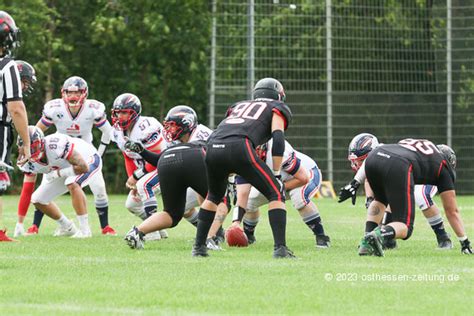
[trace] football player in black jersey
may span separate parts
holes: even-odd
[[[392,212],[392,222],[381,228],[377,228],[363,238],[369,246],[369,255],[384,256],[382,246],[385,241],[393,239],[407,239],[412,235],[415,211],[414,184],[429,184],[437,186],[449,222],[460,241],[462,253],[469,254],[473,253],[471,245],[465,233],[464,226],[457,206],[454,185],[456,177],[455,169],[456,163],[456,157],[453,150],[445,145],[436,146],[431,141],[422,139],[405,139],[396,144],[389,144],[380,146],[371,151],[366,160],[365,167],[367,179],[374,193],[375,202],[379,203],[381,207],[390,205]]]
[[[269,201],[269,219],[274,239],[274,258],[294,258],[293,254],[286,246],[286,218],[285,197],[281,180],[280,171],[285,145],[284,131],[288,127],[292,116],[291,111],[285,103],[285,94],[283,86],[278,80],[271,78],[264,78],[257,82],[253,90],[253,100],[240,101],[230,107],[226,117],[220,124],[208,140],[206,158],[208,185],[208,194],[200,209],[195,243],[192,252],[193,256],[208,256],[206,245],[206,238],[210,227],[213,222],[218,203],[223,199],[226,190],[228,176],[234,173],[242,176],[262,193]],[[258,156],[255,151],[255,147],[266,142],[271,138],[273,139],[273,171]]]

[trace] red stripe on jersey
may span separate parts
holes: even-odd
[[[274,108],[273,107],[272,112],[276,114],[282,118],[284,122],[284,129],[286,130],[288,126],[288,122],[286,118],[278,109]]]
[[[74,143],[71,143],[72,145],[69,152],[68,153],[66,157],[66,160],[70,160],[69,159],[73,152],[74,147]]]
[[[440,167],[439,168],[437,177],[439,178],[441,172],[444,165],[446,165],[446,160],[444,160],[440,163]]]
[[[411,221],[411,214],[412,210],[411,199],[411,178],[412,170],[412,166],[411,164],[408,170],[407,183],[407,197],[408,205],[407,218],[407,222],[406,224],[409,228]]]
[[[282,201],[281,195],[280,192],[273,182],[271,178],[269,176],[258,164],[255,158],[252,154],[252,151],[248,139],[246,139],[246,146],[249,154],[251,158],[252,162],[256,167],[264,176],[268,181],[273,189],[274,189],[276,193],[277,191],[278,201]]]

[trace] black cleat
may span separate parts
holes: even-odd
[[[293,254],[294,253],[285,246],[279,246],[274,249],[273,258],[277,259],[284,258],[296,259],[297,257]]]
[[[254,234],[249,232],[245,230],[244,231],[244,232],[248,240],[248,243],[249,245],[255,243],[256,241],[255,235]]]
[[[195,257],[207,257],[209,256],[208,252],[207,247],[204,243],[204,245],[198,245],[194,244],[192,250],[192,256]]]
[[[330,240],[329,236],[325,235],[316,235],[316,248],[329,248],[330,246]]]
[[[383,249],[385,249],[389,250],[397,248],[397,243],[396,239],[391,238],[393,239],[388,239],[384,240],[383,245]]]
[[[452,242],[449,236],[450,235],[446,233],[441,235],[436,235],[438,244],[438,249],[443,250],[448,250],[453,248]]]

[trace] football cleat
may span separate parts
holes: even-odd
[[[359,245],[358,250],[358,254],[361,256],[365,256],[369,255],[373,252],[371,247],[364,238],[362,238]]]
[[[163,229],[164,230],[160,230],[159,233],[161,237],[161,239],[165,239],[169,237],[168,232],[167,234],[167,230]]]
[[[102,229],[102,235],[110,235],[114,236],[118,234],[116,232],[113,228],[108,225]]]
[[[366,235],[364,238],[367,243],[372,251],[368,254],[382,257],[384,256],[383,245],[384,241],[382,236],[381,233],[380,228],[376,228],[376,229]]]
[[[15,237],[19,237],[24,235],[25,234],[24,227],[23,223],[21,223],[17,222],[15,227],[14,234],[13,236]]]
[[[256,238],[254,234],[246,233],[248,232],[244,231],[247,237],[249,246],[251,244],[252,244],[256,242]]]
[[[223,250],[215,239],[217,237],[211,237],[206,240],[206,243],[207,249],[217,251]]]
[[[221,225],[216,233],[217,242],[220,243],[224,243],[225,241],[225,231],[222,227]]]
[[[208,257],[209,255],[207,249],[208,249],[206,245],[198,245],[194,244],[192,250],[192,256],[195,257]]]
[[[316,235],[316,248],[329,248],[330,246],[330,240],[329,236],[325,235]]]
[[[72,234],[71,238],[76,238],[80,239],[93,237],[90,229],[88,230],[77,230],[77,231],[73,236]]]
[[[53,235],[53,236],[57,237],[66,236],[71,236],[75,235],[78,231],[76,227],[73,222],[70,222],[70,225],[66,227],[61,227],[61,226],[56,229]]]
[[[5,230],[0,230],[0,242],[12,242],[17,241],[7,236],[6,232],[6,228]]]
[[[449,236],[447,233],[442,235],[437,235],[438,249],[441,250],[448,250],[453,248],[452,242]]]
[[[144,236],[144,240],[147,241],[157,241],[162,239],[160,232],[161,231],[155,231],[150,233],[149,233]]]
[[[275,248],[273,254],[273,258],[278,259],[287,258],[291,259],[295,259],[297,258],[292,251],[285,246],[283,245],[282,245]]]
[[[29,227],[25,234],[25,236],[37,235],[39,233],[39,229],[37,225],[34,224],[30,227]]]
[[[127,234],[124,238],[124,239],[131,249],[144,249],[144,234],[141,232],[134,226]]]

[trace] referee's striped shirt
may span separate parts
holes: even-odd
[[[10,57],[0,58],[0,95],[2,102],[0,109],[0,124],[5,123],[11,123],[11,117],[7,109],[7,102],[12,101],[22,100],[22,95],[21,82],[19,72],[15,61]]]

